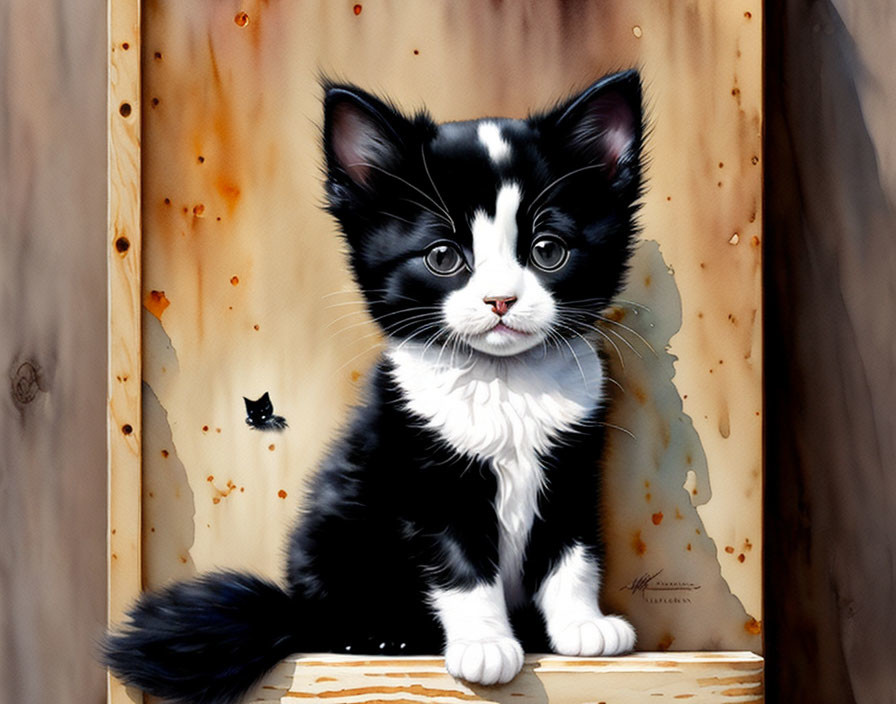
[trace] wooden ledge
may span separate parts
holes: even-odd
[[[619,658],[572,658],[552,655],[527,657],[522,672],[510,684],[490,687],[469,684],[455,679],[444,670],[444,660],[432,657],[388,657],[324,655],[297,655],[282,661],[245,701],[296,704],[304,701],[347,702],[354,704],[382,702],[454,704],[475,701],[509,704],[642,704],[655,701],[738,704],[763,702],[763,658],[750,652],[667,652],[663,653],[639,653]]]

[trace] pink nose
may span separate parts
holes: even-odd
[[[500,316],[505,315],[509,309],[517,300],[517,296],[508,296],[506,297],[487,297],[483,298],[484,303],[491,306],[493,312]]]

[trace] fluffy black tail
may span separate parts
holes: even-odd
[[[160,591],[145,593],[127,615],[129,619],[120,630],[108,634],[103,644],[104,660],[114,674],[124,681],[154,695],[185,704],[233,704],[281,659],[301,649],[298,629],[312,627],[298,613],[301,609],[278,585],[247,574],[232,572],[216,572],[188,581],[176,583]]]

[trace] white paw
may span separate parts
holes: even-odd
[[[523,660],[523,651],[519,643],[512,637],[497,636],[492,638],[477,640],[455,640],[448,643],[445,652],[446,668],[451,675],[469,682],[487,685],[507,683],[514,678],[522,668]]]
[[[563,655],[574,656],[609,656],[629,652],[634,648],[636,636],[633,628],[626,620],[617,616],[607,616],[573,622],[566,625],[550,635],[556,652]]]

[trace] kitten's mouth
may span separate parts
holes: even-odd
[[[527,336],[531,334],[511,327],[502,322],[498,322],[495,326],[488,331],[489,333],[494,332],[505,332],[511,334],[522,336]]]

